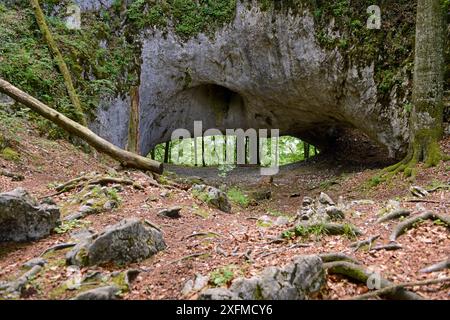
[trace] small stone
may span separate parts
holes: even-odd
[[[302,205],[303,207],[307,207],[312,205],[314,201],[312,198],[306,196],[303,198]]]
[[[326,213],[331,220],[341,220],[345,219],[345,215],[343,211],[335,206],[329,206],[325,209]]]
[[[96,200],[94,199],[87,199],[89,200],[85,201],[85,206],[91,207],[95,205],[96,204]]]
[[[62,218],[63,221],[69,221],[82,219],[84,216],[84,214],[80,212],[74,212],[76,213],[72,213]]]
[[[181,217],[180,212],[182,208],[182,207],[177,206],[168,209],[164,209],[158,212],[158,215],[170,218],[179,218]]]
[[[114,300],[116,299],[116,295],[119,291],[119,289],[115,286],[103,286],[105,287],[94,288],[96,289],[89,290],[78,295],[73,299],[75,300]]]
[[[289,222],[289,218],[284,216],[281,216],[277,217],[277,218],[274,223],[275,225],[280,226],[287,225]]]
[[[116,208],[118,208],[119,204],[118,205],[117,201],[113,200],[108,200],[108,202],[107,200],[103,206],[103,209],[108,211],[112,210]]]
[[[335,203],[331,198],[331,197],[326,194],[327,193],[321,192],[318,199],[321,204],[328,205],[335,205]]]

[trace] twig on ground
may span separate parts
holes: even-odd
[[[370,298],[374,298],[379,296],[384,295],[392,294],[399,290],[403,289],[406,287],[423,286],[448,282],[450,282],[450,276],[445,278],[435,279],[431,279],[420,281],[405,283],[396,284],[392,285],[367,293],[352,298],[352,300],[365,300]]]
[[[366,246],[366,245],[369,246],[369,250],[370,250],[373,243],[375,241],[380,237],[379,233],[378,235],[372,236],[365,240],[358,241],[351,244],[350,243],[350,247],[354,248],[353,251],[354,252],[358,251],[361,247]]]

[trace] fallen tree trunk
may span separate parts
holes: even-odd
[[[47,106],[35,98],[22,91],[6,81],[0,78],[0,91],[26,106],[37,113],[61,127],[61,128],[82,139],[97,150],[110,156],[121,163],[125,167],[133,168],[152,171],[158,173],[162,173],[163,169],[163,165],[159,162],[132,153],[119,148],[111,143],[100,137],[87,128],[70,119],[62,114]]]

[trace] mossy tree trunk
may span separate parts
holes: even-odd
[[[128,151],[139,154],[139,130],[140,122],[139,124],[140,114],[140,104],[139,87],[135,86],[130,89],[130,98],[131,102],[130,107],[129,126],[128,139]]]
[[[66,88],[70,99],[73,105],[74,111],[78,122],[84,126],[87,126],[86,118],[83,112],[79,98],[77,94],[71,78],[70,72],[58,47],[48,26],[46,22],[45,16],[42,10],[38,0],[30,0],[32,8],[34,9],[35,13],[36,20],[42,34],[54,58],[63,77]]]
[[[427,167],[435,166],[442,160],[449,158],[441,152],[438,142],[442,136],[443,128],[443,98],[444,72],[444,53],[445,33],[443,8],[441,0],[417,0],[416,34],[413,88],[413,108],[410,120],[410,144],[408,153],[405,159],[399,163],[386,169],[387,171],[395,173],[402,171],[408,176],[414,176],[416,163],[424,162]]]

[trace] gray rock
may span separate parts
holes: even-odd
[[[107,200],[103,206],[103,209],[109,211],[115,208],[118,208],[119,204],[118,205],[117,201],[112,200],[108,200],[108,202]]]
[[[331,220],[341,220],[345,219],[345,214],[342,210],[335,206],[329,206],[325,208],[326,213],[330,219]]]
[[[105,287],[101,287],[86,291],[86,292],[81,293],[74,298],[73,300],[114,300],[118,297],[116,295],[119,291],[119,289],[115,286],[103,286]]]
[[[27,241],[39,239],[49,235],[54,228],[59,224],[60,212],[57,206],[45,204],[38,204],[37,201],[30,197],[27,191],[21,188],[18,188],[13,191],[0,194],[0,242],[5,241]]]
[[[308,256],[299,256],[294,258],[293,262],[283,267],[270,267],[265,269],[260,275],[250,278],[239,278],[234,280],[229,289],[208,289],[200,293],[199,299],[206,300],[220,300],[231,299],[254,300],[304,300],[319,292],[325,283],[325,273],[323,267],[322,261],[319,256],[313,255]]]
[[[204,276],[200,274],[197,274],[194,279],[191,279],[186,282],[182,290],[182,294],[185,296],[190,294],[194,292],[197,292],[201,290],[207,286],[209,281],[209,276]]]
[[[115,225],[107,227],[104,231],[90,239],[87,239],[76,245],[66,256],[67,263],[84,266],[89,265],[98,265],[111,262],[117,265],[122,265],[143,260],[166,248],[162,233],[158,230],[152,227],[138,219],[125,219]]]
[[[61,219],[64,221],[69,221],[82,219],[85,215],[81,212],[76,212],[74,213],[69,214]]]
[[[319,203],[320,203],[324,205],[331,205],[329,206],[335,205],[335,203],[331,198],[331,197],[326,194],[327,193],[321,192],[318,199]]]
[[[236,300],[239,298],[234,294],[230,291],[230,290],[222,288],[211,288],[213,289],[209,289],[202,291],[199,295],[198,300]]]
[[[205,195],[204,199],[209,204],[215,207],[224,212],[229,213],[231,210],[231,205],[228,198],[226,194],[220,190],[214,187],[205,185],[194,185],[191,189],[195,192]]]
[[[70,234],[71,238],[75,240],[80,241],[88,240],[93,237],[94,233],[94,232],[84,228],[85,229],[81,229],[73,231]]]
[[[47,260],[46,260],[42,258],[38,257],[39,258],[34,258],[29,260],[22,265],[25,268],[30,269],[34,267],[35,266],[40,266],[42,267],[47,264]]]
[[[281,216],[277,217],[277,218],[274,223],[275,225],[280,226],[287,225],[289,222],[290,221],[288,217],[284,216]]]
[[[307,207],[313,205],[314,201],[311,197],[309,197],[305,196],[302,201],[302,205],[303,207]]]
[[[168,209],[164,209],[158,212],[158,215],[170,218],[179,218],[181,217],[180,212],[182,208],[182,207],[177,206]]]

